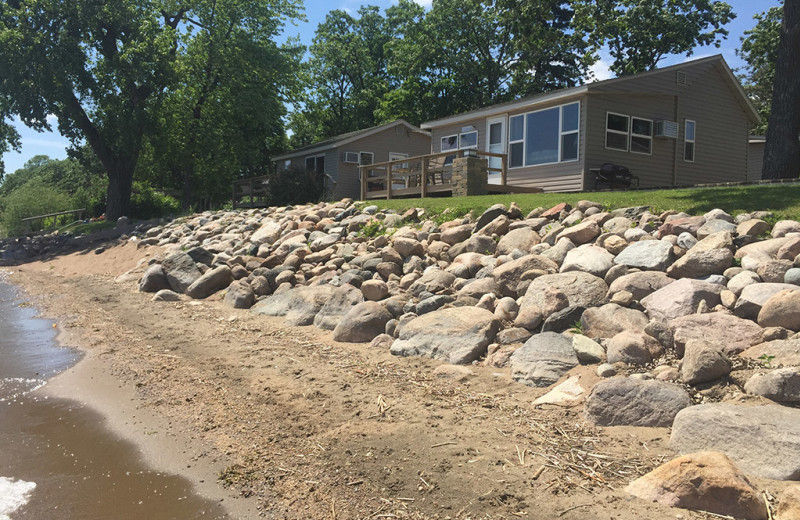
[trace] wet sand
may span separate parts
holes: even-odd
[[[52,387],[44,381],[69,367],[81,358],[79,351],[59,346],[54,340],[55,330],[51,321],[34,318],[36,310],[24,306],[12,286],[0,282],[0,416],[0,478],[35,483],[35,487],[28,495],[28,502],[11,514],[10,518],[48,519],[52,518],[119,519],[149,518],[155,520],[198,518],[230,518],[218,498],[204,498],[198,495],[189,479],[160,471],[146,460],[136,445],[123,439],[109,428],[105,417],[78,399],[82,393],[70,371]]]

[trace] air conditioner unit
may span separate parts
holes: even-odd
[[[345,163],[351,163],[358,164],[359,162],[359,156],[358,152],[344,152],[344,156],[343,161]]]
[[[657,137],[673,138],[677,139],[678,135],[678,126],[677,122],[664,120],[665,121],[656,121],[655,124],[654,135]]]

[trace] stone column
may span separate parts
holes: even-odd
[[[452,164],[452,197],[460,196],[483,195],[487,195],[487,160],[483,158],[471,157],[457,157]]]

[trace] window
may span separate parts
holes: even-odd
[[[631,119],[631,129],[630,152],[652,155],[652,147],[653,125],[652,120],[633,117]]]
[[[478,144],[478,134],[477,130],[464,133],[461,133],[459,137],[459,149],[477,148]]]
[[[624,151],[628,151],[629,116],[607,112],[606,131],[606,148]]]
[[[684,161],[690,162],[694,162],[695,152],[695,128],[696,124],[695,121],[689,120],[685,120],[684,145]]]
[[[572,103],[525,114],[509,117],[509,168],[573,161],[578,159],[580,103]]]
[[[452,135],[450,136],[446,136],[441,138],[441,152],[458,149],[458,135]]]
[[[306,157],[305,162],[305,167],[306,171],[319,173],[320,174],[324,173],[325,168],[324,166],[325,158],[325,154],[319,155]]]
[[[343,162],[345,163],[349,163],[358,164],[359,160],[359,154],[356,152],[344,152],[343,157]]]
[[[359,164],[362,165],[366,165],[373,164],[374,160],[374,154],[371,152],[359,152]]]

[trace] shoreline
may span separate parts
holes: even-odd
[[[75,364],[47,380],[46,384],[32,392],[32,395],[77,404],[99,414],[103,422],[97,427],[107,431],[113,436],[134,446],[138,457],[149,470],[184,478],[191,484],[192,491],[197,497],[219,503],[229,518],[246,519],[259,517],[255,504],[238,495],[235,489],[224,489],[217,481],[218,474],[232,462],[221,457],[210,460],[205,454],[209,448],[204,445],[196,446],[180,438],[180,434],[172,433],[172,424],[168,419],[144,407],[133,386],[116,378],[112,362],[103,357],[109,351],[86,346],[87,332],[80,328],[65,328],[63,318],[46,303],[44,295],[30,293],[30,282],[19,265],[5,268],[11,274],[6,281],[16,287],[20,298],[37,310],[37,317],[55,321],[58,325],[54,341],[59,347],[74,349],[82,354]],[[55,296],[65,297],[65,293]]]

